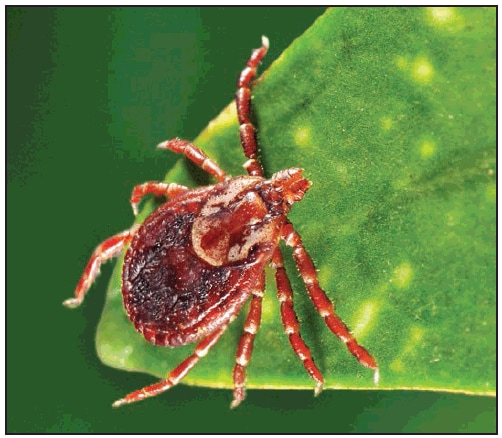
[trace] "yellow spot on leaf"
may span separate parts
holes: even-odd
[[[432,156],[435,152],[436,148],[436,144],[433,141],[427,140],[421,144],[420,149],[420,153],[423,159],[424,158],[428,158]]]
[[[399,355],[394,361],[390,363],[390,367],[392,371],[397,372],[404,372],[406,367],[403,362],[402,358],[408,358],[409,356],[413,356],[419,344],[424,337],[425,333],[424,329],[420,327],[415,325],[410,327],[408,336],[407,341],[404,346]]]
[[[443,25],[448,23],[452,21],[455,17],[456,13],[455,9],[451,7],[428,7],[428,13],[429,17],[433,24],[439,25]]]
[[[381,306],[380,302],[374,300],[364,302],[360,307],[355,322],[351,327],[354,336],[359,337],[371,327],[374,323],[378,312]]]
[[[421,83],[427,83],[431,81],[434,75],[434,70],[432,66],[428,60],[423,57],[418,57],[413,63],[411,69],[411,75],[414,80]]]
[[[381,125],[383,129],[383,130],[388,131],[392,128],[394,122],[393,121],[390,117],[385,117],[381,118]]]
[[[431,7],[427,9],[427,20],[429,24],[437,28],[445,30],[451,32],[455,32],[463,30],[464,26],[464,21],[462,16],[458,12],[457,8],[451,7]]]
[[[413,276],[413,270],[408,262],[404,262],[396,268],[393,272],[392,278],[391,280],[394,285],[398,288],[402,289],[407,287],[411,281]]]
[[[411,328],[410,333],[410,339],[413,344],[415,344],[421,341],[424,335],[424,331],[422,328],[415,326]]]
[[[402,360],[398,358],[399,359],[396,359],[390,363],[390,369],[394,372],[403,372],[405,371],[404,366]]]
[[[301,147],[309,146],[311,143],[311,128],[307,126],[302,126],[297,128],[296,128],[293,133],[294,140],[296,144],[297,145]]]
[[[332,280],[333,275],[333,271],[330,266],[327,266],[323,264],[319,265],[317,273],[318,273],[318,279],[321,285],[325,285],[329,284]]]

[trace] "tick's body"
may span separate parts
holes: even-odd
[[[282,185],[301,173],[295,169],[280,174],[270,181],[257,177],[240,177],[226,180],[216,185],[187,191],[164,204],[148,217],[136,233],[125,256],[123,275],[123,288],[124,302],[127,312],[138,331],[142,333],[149,342],[164,346],[177,346],[198,341],[231,319],[250,295],[279,241],[288,205],[272,204],[269,193],[280,194]]]
[[[101,263],[117,255],[130,243],[125,256],[122,277],[122,290],[125,309],[136,330],[154,345],[173,347],[198,342],[194,353],[171,372],[165,380],[135,392],[116,402],[115,406],[136,401],[162,392],[179,382],[219,339],[231,321],[236,317],[244,303],[251,297],[250,310],[244,326],[244,333],[238,346],[234,374],[234,408],[244,399],[245,368],[250,360],[254,338],[259,328],[264,287],[264,268],[269,263],[275,270],[283,324],[293,349],[312,378],[317,382],[316,393],[320,391],[324,380],[299,332],[299,324],[293,308],[293,294],[283,263],[279,243],[281,239],[293,249],[293,256],[310,298],[332,332],[340,338],[360,363],[375,370],[375,382],[378,378],[378,367],[370,354],[358,343],[335,313],[331,303],[319,285],[314,265],[287,216],[292,204],[302,199],[310,184],[302,175],[302,169],[294,168],[281,171],[266,180],[257,158],[255,130],[249,119],[251,81],[255,76],[257,67],[267,50],[269,41],[264,38],[262,47],[255,50],[240,78],[236,100],[242,145],[248,160],[244,166],[250,176],[230,178],[199,149],[190,143],[177,139],[161,143],[159,147],[181,153],[219,180],[219,184],[193,189],[172,183],[148,182],[135,187],[130,201],[136,214],[139,201],[148,193],[169,198],[141,224],[108,239],[95,250],[76,289],[75,297],[64,302],[69,306],[79,305],[99,271]]]

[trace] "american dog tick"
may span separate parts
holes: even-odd
[[[177,384],[218,341],[246,301],[250,298],[250,308],[237,350],[233,376],[234,386],[232,407],[236,407],[245,397],[246,368],[250,360],[255,336],[259,329],[265,282],[264,269],[268,263],[274,269],[283,326],[295,353],[316,385],[315,394],[320,393],[324,380],[300,334],[300,327],[293,306],[293,293],[284,266],[279,240],[293,248],[293,257],[310,298],[330,330],[342,341],[361,364],[375,370],[375,384],[378,379],[378,366],[370,354],[359,344],[335,312],[332,304],[319,284],[315,267],[298,234],[288,220],[287,215],[293,203],[301,200],[311,183],[302,176],[302,169],[292,168],[277,172],[269,179],[264,179],[262,167],[257,159],[257,145],[255,129],[250,120],[251,84],[256,75],[257,67],[268,50],[268,38],[262,37],[262,48],[254,50],[239,78],[236,102],[242,146],[248,161],[243,165],[249,176],[230,177],[198,148],[187,141],[175,139],[160,143],[157,147],[183,154],[218,180],[218,184],[192,189],[174,183],[148,182],[134,187],[130,201],[136,215],[139,201],[146,195],[164,196],[169,199],[147,218],[143,223],[105,240],[94,251],[76,288],[75,297],[63,302],[70,308],[81,304],[87,291],[98,274],[102,263],[118,255],[128,245],[122,272],[122,290],[125,309],[136,330],[154,345],[173,347],[197,342],[194,353],[170,372],[165,380],[131,393],[113,404],[117,406],[157,395]]]

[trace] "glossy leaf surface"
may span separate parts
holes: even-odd
[[[495,10],[491,8],[353,8],[329,10],[279,57],[261,78],[254,91],[253,108],[258,128],[262,160],[268,175],[282,168],[302,167],[313,185],[302,202],[295,205],[290,216],[318,268],[321,285],[336,305],[337,312],[361,342],[376,357],[381,369],[380,389],[410,388],[488,394],[495,393],[496,354],[495,237],[496,228],[495,45]],[[107,301],[97,334],[97,350],[103,362],[117,368],[145,372],[161,378],[193,351],[193,346],[171,349],[151,346],[133,328],[123,310],[120,289],[121,259],[110,283]],[[248,388],[311,388],[315,386],[292,351],[281,324],[272,271],[267,271],[268,278],[262,324],[248,371]],[[371,370],[361,367],[325,326],[309,301],[290,258],[291,251],[284,249],[304,338],[326,379],[325,388],[374,388]],[[231,387],[235,352],[245,315],[243,311],[213,350],[184,378],[184,383],[207,386]],[[231,105],[194,140],[231,175],[243,174],[235,110]],[[166,180],[194,186],[212,181],[183,158],[168,174]],[[154,207],[149,202],[141,219]],[[245,63],[235,66],[236,77]]]

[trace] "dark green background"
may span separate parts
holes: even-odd
[[[174,159],[153,148],[159,141],[179,135],[192,140],[233,98],[237,73],[264,33],[271,39],[271,49],[264,63],[265,68],[324,11],[318,8],[7,8],[7,141],[7,432],[486,432],[495,430],[495,398],[406,391],[326,391],[316,399],[311,391],[249,391],[246,401],[236,410],[230,411],[231,391],[179,386],[159,397],[119,409],[111,409],[111,402],[131,391],[152,382],[151,376],[121,372],[101,365],[95,353],[94,338],[112,265],[107,265],[82,307],[71,312],[60,304],[71,295],[91,251],[103,238],[129,227],[133,218],[128,199],[133,185],[146,180],[161,179]]]

